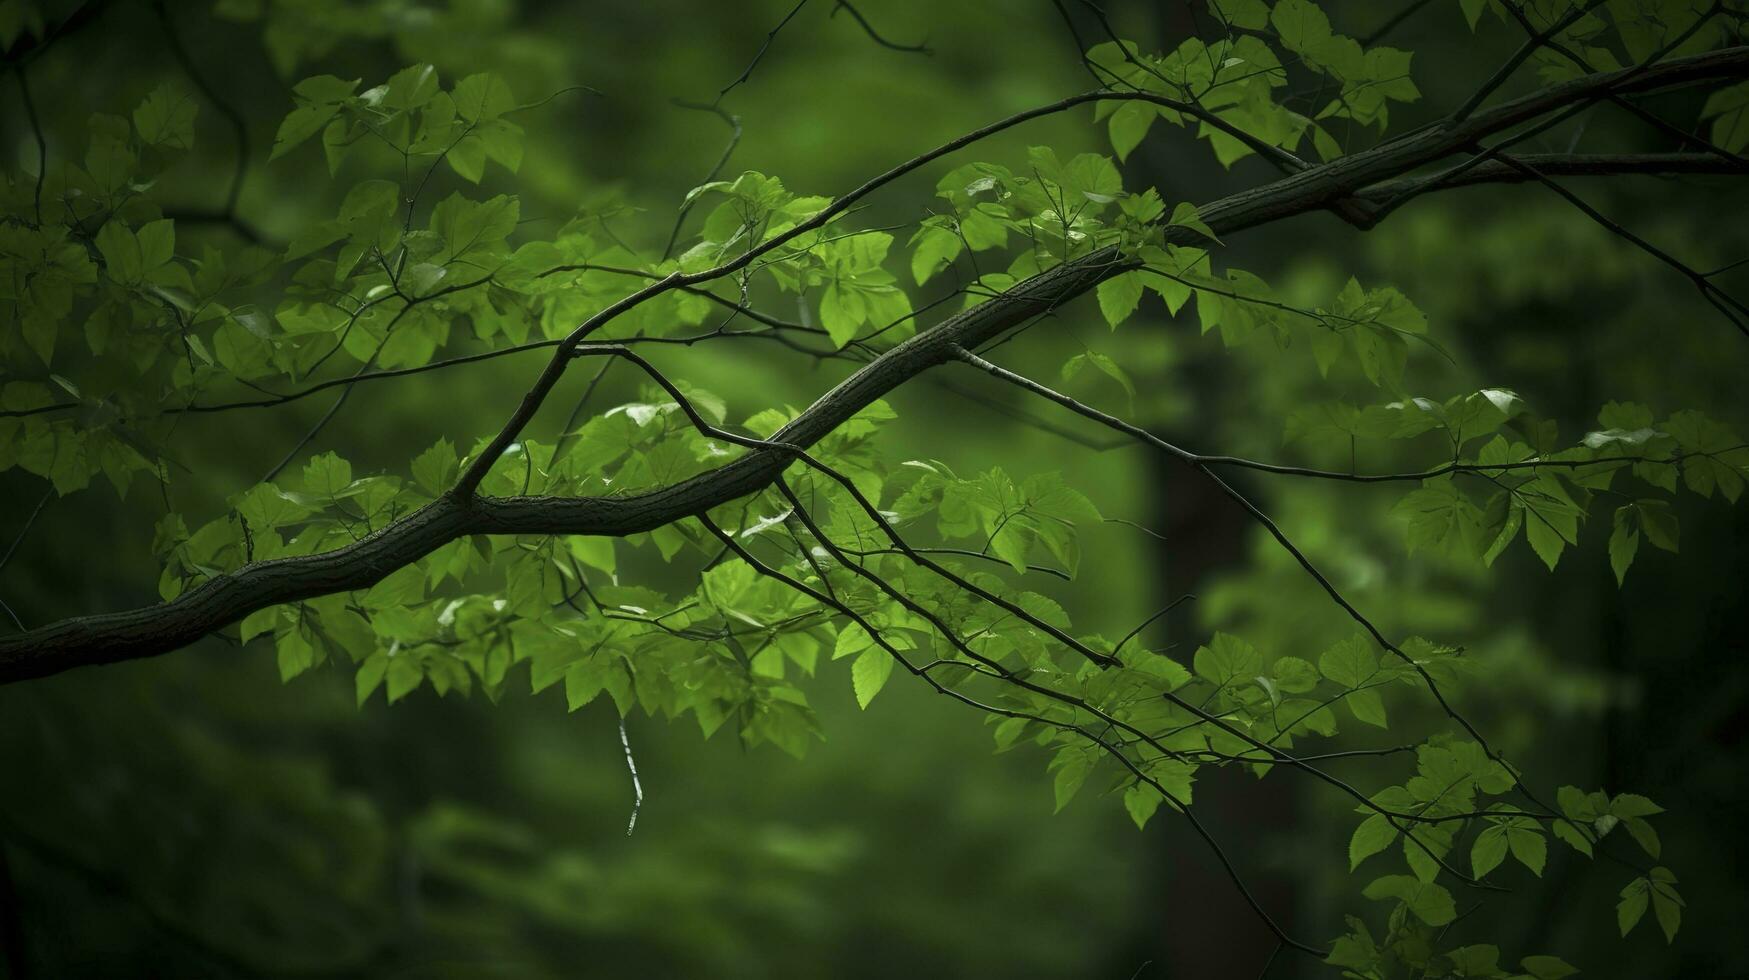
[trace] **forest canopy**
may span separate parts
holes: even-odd
[[[0,223],[0,943],[6,975],[857,975],[1513,977],[1736,974],[1749,967],[1737,943],[1743,621],[1749,265],[1749,6],[1737,0],[1241,0],[574,5],[496,0],[220,0],[216,3],[0,0],[7,105]]]

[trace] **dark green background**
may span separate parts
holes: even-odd
[[[830,976],[1251,977],[1275,945],[1198,842],[1166,812],[1139,834],[1116,801],[1088,794],[1054,817],[1041,755],[995,755],[981,719],[900,679],[864,715],[843,671],[828,665],[810,690],[829,736],[803,762],[637,715],[627,725],[647,794],[635,835],[624,836],[632,791],[607,701],[569,716],[556,692],[492,704],[419,692],[398,706],[353,708],[351,675],[331,667],[281,686],[269,651],[211,642],[173,656],[0,689],[0,846],[14,976]],[[1404,553],[1390,490],[1242,481],[1386,630],[1465,645],[1488,668],[1463,703],[1539,788],[1570,784],[1644,793],[1672,811],[1659,825],[1689,908],[1674,948],[1647,926],[1618,941],[1612,908],[1623,874],[1555,849],[1545,878],[1508,877],[1513,891],[1459,924],[1518,953],[1555,952],[1597,976],[1743,976],[1743,773],[1745,511],[1683,497],[1681,556],[1645,550],[1619,591],[1604,555],[1601,517],[1553,576],[1520,544],[1488,572]],[[530,141],[520,176],[489,170],[484,190],[522,194],[524,219],[560,220],[609,187],[637,206],[614,229],[659,251],[682,193],[703,178],[728,134],[721,121],[670,100],[708,100],[740,73],[791,2],[606,4],[461,0],[426,18],[419,3],[379,4],[389,35],[349,41],[282,78],[264,50],[260,25],[215,19],[205,3],[170,5],[193,59],[247,118],[255,154],[241,213],[275,238],[333,210],[359,163],[331,185],[315,148],[263,164],[291,82],[319,71],[374,81],[422,59],[451,79],[485,68],[502,73],[525,102],[576,83],[596,87],[522,116]],[[1364,236],[1322,214],[1234,237],[1224,258],[1314,302],[1349,276],[1398,285],[1421,305],[1458,366],[1417,354],[1410,387],[1441,398],[1485,384],[1514,388],[1576,436],[1608,398],[1702,410],[1744,429],[1741,384],[1749,346],[1675,276],[1536,188],[1512,186],[1427,197]],[[723,99],[746,129],[728,172],[762,169],[801,193],[834,193],[964,130],[1090,86],[1049,3],[869,1],[860,8],[891,39],[929,41],[932,57],[883,49],[820,0],[794,17],[746,83]],[[892,452],[950,460],[960,472],[1061,470],[1107,512],[1160,529],[1164,544],[1114,524],[1088,532],[1083,578],[1057,593],[1082,627],[1115,635],[1185,590],[1201,596],[1163,628],[1184,658],[1215,628],[1240,633],[1274,655],[1315,651],[1350,626],[1283,556],[1192,475],[1128,448],[1100,449],[1061,439],[924,378],[896,393]],[[1302,352],[1230,351],[1155,305],[1112,335],[1088,298],[1003,350],[1007,363],[1045,378],[1086,344],[1122,359],[1141,388],[1132,417],[1197,449],[1285,459],[1280,423],[1289,406],[1342,393]],[[1235,772],[1201,780],[1198,806],[1290,931],[1323,940],[1363,904],[1344,864],[1350,805],[1281,771],[1261,782]],[[0,577],[0,594],[28,624],[155,599],[150,530],[162,504],[139,482],[121,504],[106,486],[48,505]],[[397,469],[441,434],[465,443],[494,430],[538,367],[530,358],[363,388],[319,440],[365,472]],[[51,157],[81,155],[89,112],[127,112],[158,83],[183,79],[148,4],[118,3],[29,65]],[[1574,185],[1607,212],[1707,268],[1745,255],[1744,195],[1722,179],[1632,179]],[[259,477],[327,407],[314,399],[285,409],[190,419],[173,444],[193,473],[174,482],[177,507],[204,516]],[[763,344],[661,352],[662,367],[727,397],[732,418],[812,399],[845,371]],[[1398,115],[1397,132],[1463,99],[1517,43],[1516,30],[1492,20],[1472,39],[1455,2],[1432,4],[1392,38],[1414,51],[1424,102]],[[1254,158],[1225,171],[1188,134],[1159,127],[1123,167],[1127,188],[1158,187],[1167,200],[1205,201],[1271,176]],[[974,158],[1013,163],[1029,145],[1108,151],[1101,129],[1079,112],[1018,128],[880,194],[864,217],[870,226],[917,221],[945,169]],[[229,132],[203,104],[199,152],[166,180],[162,199],[211,207],[230,176]],[[1171,48],[1193,26],[1184,4],[1120,3],[1113,18],[1147,49]],[[11,166],[34,165],[35,148],[10,78],[0,82],[0,142]],[[41,481],[15,470],[0,477],[0,536],[9,542],[43,493]],[[1665,151],[1669,141],[1600,112],[1583,145]],[[1364,35],[1388,15],[1383,4],[1330,4],[1338,30]],[[948,367],[940,380],[1012,406],[982,378]],[[1367,789],[1402,777],[1394,763],[1349,774]],[[225,228],[182,225],[177,234],[235,246]],[[1269,977],[1328,973],[1284,954]],[[1650,104],[1687,122],[1699,105],[1675,96]],[[1105,437],[1045,408],[1035,411],[1099,445]],[[1123,398],[1088,382],[1086,396],[1120,412]],[[1424,463],[1412,448],[1368,463]],[[430,201],[463,185],[445,172]]]

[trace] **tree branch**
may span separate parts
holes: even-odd
[[[1549,177],[1581,177],[1639,175],[1749,175],[1749,166],[1711,153],[1647,153],[1591,154],[1548,153],[1515,155],[1515,160]],[[1489,160],[1426,189],[1430,192],[1473,185],[1534,182],[1538,178],[1502,160]],[[1372,185],[1355,195],[1370,202],[1382,204],[1402,193],[1415,193],[1420,186],[1435,179],[1431,177],[1407,177]]]
[[[688,277],[676,274],[635,292],[572,334],[470,476],[453,492],[359,541],[331,552],[253,563],[209,579],[168,603],[134,610],[77,617],[0,640],[0,683],[46,676],[74,667],[148,657],[175,650],[267,606],[367,587],[461,535],[529,533],[627,535],[654,529],[766,488],[794,458],[794,453],[760,448],[687,481],[631,496],[588,498],[527,497],[477,498],[470,493],[501,450],[532,416],[589,330],[661,291],[726,275],[755,260],[759,254],[822,225],[862,196],[942,155],[1027,120],[1102,99],[1124,99],[1129,93],[1087,93],[1010,117],[899,165],[834,202],[822,215],[714,270]],[[1749,47],[1736,47],[1652,65],[1576,78],[1456,122],[1433,125],[1372,148],[1208,204],[1199,213],[1214,233],[1224,235],[1328,207],[1344,197],[1470,147],[1479,139],[1566,106],[1617,91],[1642,91],[1749,74]],[[911,378],[1046,312],[1134,266],[1111,247],[1054,267],[899,344],[849,376],[771,438],[800,449],[813,444],[868,404]],[[1198,244],[1202,236],[1185,228],[1171,228],[1167,237],[1180,245]]]

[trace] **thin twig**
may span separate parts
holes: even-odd
[[[644,797],[643,791],[627,733],[624,717],[619,720],[618,731],[634,792],[634,800],[625,836],[632,837]]]
[[[1372,32],[1362,37],[1359,42],[1363,48],[1369,48],[1381,41],[1421,10],[1429,6],[1432,0],[1415,0],[1396,13]]]
[[[236,221],[238,203],[247,172],[250,157],[247,124],[243,116],[230,102],[219,95],[216,89],[199,70],[183,43],[164,0],[154,0],[153,4],[168,42],[171,53],[191,82],[229,123],[233,133],[236,149],[235,169],[221,213],[225,221]],[[238,224],[239,229],[259,241],[258,235],[248,224]]]
[[[742,135],[742,127],[739,117],[729,113],[717,105],[678,100],[672,100],[676,106],[712,113],[723,120],[730,127],[730,137],[720,156],[699,184],[701,186],[717,180],[740,142]],[[666,261],[672,254],[686,217],[697,201],[697,197],[689,193],[682,203],[661,255],[662,261]]]
[[[24,64],[20,64],[14,67],[19,86],[21,99],[36,144],[38,168],[35,179],[33,200],[36,223],[40,226],[42,222],[41,200],[46,172],[46,141],[29,87]]]
[[[1527,38],[1516,52],[1474,93],[1448,117],[1449,122],[1455,124],[1467,118],[1500,86],[1505,83],[1518,68],[1549,40],[1602,4],[1606,0],[1587,0],[1583,5],[1577,6],[1544,30]]]
[[[1170,603],[1150,616],[1125,635],[1113,649],[1113,657],[1118,656],[1123,648],[1127,644],[1151,624],[1170,613],[1183,603],[1197,598],[1194,594],[1186,593]]]
[[[778,35],[782,30],[809,1],[799,0],[775,27],[768,31],[757,52],[739,76],[719,91],[712,103],[713,107],[720,105],[724,97],[737,87],[749,80],[753,72],[765,56]]]
[[[22,526],[4,554],[0,556],[0,570],[4,569],[20,546],[49,501],[55,495],[55,488],[51,483],[25,520]]]
[[[834,17],[840,9],[847,11],[858,23],[871,40],[882,47],[897,51],[922,54],[931,57],[934,53],[925,41],[911,46],[895,42],[882,36],[856,7],[845,0],[838,0],[829,16]]]

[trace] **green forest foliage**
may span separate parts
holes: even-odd
[[[4,495],[2,941],[10,975],[867,975],[1553,977],[1739,968],[1728,818],[1744,802],[1739,741],[1744,440],[1743,178],[1749,135],[1745,6],[1671,0],[1117,4],[675,4],[665,11],[454,0],[234,0],[192,5],[0,1],[8,154],[0,194],[0,486]]]

